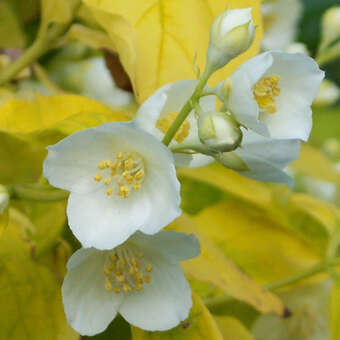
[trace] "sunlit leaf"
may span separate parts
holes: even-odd
[[[330,303],[330,313],[331,333],[331,340],[335,340],[340,339],[340,281],[338,280],[334,280],[332,290],[331,288]]]
[[[138,101],[142,102],[158,88],[167,83],[188,78],[194,78],[193,61],[197,54],[197,65],[203,70],[205,63],[211,20],[218,14],[227,9],[249,7],[253,8],[253,16],[257,29],[255,41],[251,48],[236,60],[232,62],[223,70],[219,71],[213,79],[213,84],[221,80],[231,73],[234,69],[248,58],[257,54],[262,31],[260,17],[260,0],[208,0],[204,1],[188,0],[184,1],[180,0],[172,1],[167,0],[157,1],[139,0],[129,1],[119,0],[115,1],[107,0],[84,0],[84,3],[91,7],[98,22],[109,34],[124,66],[131,79]]]
[[[255,308],[264,313],[275,313],[279,315],[284,315],[284,307],[281,301],[275,295],[264,289],[243,272],[231,261],[208,239],[199,232],[197,226],[193,224],[190,218],[184,215],[171,224],[171,227],[178,231],[193,232],[199,238],[201,245],[201,255],[195,259],[183,262],[183,268],[188,275],[194,278],[208,283],[215,286],[229,295],[235,298],[245,302],[251,305]],[[205,226],[209,229],[215,229],[213,223],[213,219]]]
[[[223,316],[214,316],[214,318],[223,336],[223,340],[254,340],[254,339],[251,333],[244,327],[240,321],[235,318],[231,317]]]
[[[319,254],[304,242],[297,238],[295,233],[284,229],[277,224],[271,219],[267,218],[262,211],[245,204],[238,202],[226,202],[207,208],[194,217],[200,232],[210,239],[226,255],[242,268],[250,275],[262,283],[274,281],[287,277],[296,273],[305,268],[313,265],[320,260]]]
[[[109,121],[113,121],[128,120],[125,114],[112,111],[107,107],[89,98],[73,95],[47,96],[36,95],[35,100],[31,101],[19,99],[8,100],[5,104],[0,107],[0,156],[1,160],[0,167],[0,183],[9,184],[23,182],[32,182],[39,178],[41,174],[42,162],[46,155],[45,146],[56,143],[67,135],[85,128],[96,126]]]
[[[148,332],[132,327],[132,340],[208,340],[224,340],[212,316],[198,296],[194,294],[193,297],[193,306],[187,320],[186,320],[177,327],[169,331],[163,332]]]

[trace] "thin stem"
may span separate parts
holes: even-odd
[[[162,141],[166,146],[168,146],[175,135],[177,131],[185,120],[193,108],[193,103],[199,100],[201,94],[211,74],[210,70],[208,69],[207,68],[200,79],[194,92],[187,102],[185,104],[176,118],[168,130],[164,137]]]
[[[11,188],[11,196],[14,198],[18,198],[26,200],[37,201],[47,202],[58,201],[66,200],[69,194],[67,191],[57,189],[43,188],[37,186],[29,185],[16,185]]]
[[[47,89],[53,93],[64,93],[64,91],[60,88],[55,83],[50,80],[47,73],[42,66],[37,63],[34,63],[33,65],[33,69],[34,73],[37,78]]]
[[[333,259],[327,259],[313,266],[294,275],[278,281],[264,285],[265,289],[272,291],[294,284],[300,281],[308,278],[322,272],[327,271],[330,267],[334,267],[340,265],[340,258],[335,258]],[[222,306],[233,299],[229,296],[224,296],[217,298],[211,299],[206,301],[206,306],[212,311],[218,310]]]
[[[7,67],[1,70],[0,75],[0,86],[10,81],[22,70],[29,65],[35,61],[49,49],[56,38],[62,34],[65,30],[67,26],[61,25],[50,31],[50,34],[39,35],[32,45],[27,49],[21,57],[12,63]]]

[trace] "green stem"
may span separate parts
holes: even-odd
[[[16,185],[11,188],[10,192],[13,198],[17,198],[25,200],[38,201],[46,202],[61,201],[67,199],[69,193],[63,190],[46,188],[42,188],[38,186],[30,185]]]
[[[0,86],[10,81],[21,71],[35,61],[49,49],[52,45],[55,39],[62,34],[65,30],[67,26],[61,25],[53,29],[49,34],[45,33],[44,35],[38,35],[37,39],[34,42],[29,48],[25,50],[24,54],[18,59],[5,68],[0,72]]]
[[[327,271],[330,267],[334,267],[340,265],[340,258],[335,258],[333,259],[327,259],[313,266],[294,275],[278,281],[264,285],[265,289],[272,291],[294,284],[300,281],[308,278],[322,272]],[[225,296],[216,298],[206,301],[206,305],[212,312],[217,310],[232,299],[230,296]]]
[[[198,101],[205,86],[211,74],[210,70],[206,68],[206,69],[199,81],[195,90],[193,94],[185,104],[176,118],[168,130],[164,137],[162,141],[167,147],[175,135],[177,131],[185,120],[193,108],[193,103],[198,102]]]

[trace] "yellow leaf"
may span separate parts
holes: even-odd
[[[260,0],[206,0],[202,1],[194,0],[134,0],[130,1],[120,0],[83,0],[91,8],[98,22],[109,34],[124,66],[133,84],[137,100],[141,103],[157,89],[167,83],[189,78],[196,78],[193,69],[193,61],[197,54],[197,64],[202,71],[205,65],[206,53],[208,46],[210,27],[211,22],[214,17],[226,9],[252,7],[254,21],[257,28],[255,40],[250,49],[222,70],[218,71],[211,81],[214,85],[232,73],[235,68],[249,58],[257,54],[262,34],[260,7]]]
[[[220,289],[230,296],[247,303],[251,305],[258,310],[264,313],[275,313],[279,315],[284,315],[284,306],[278,297],[262,288],[259,284],[252,280],[244,273],[231,261],[207,238],[198,230],[197,226],[193,224],[189,217],[183,215],[169,226],[177,231],[192,232],[199,238],[201,245],[201,255],[195,259],[183,262],[182,266],[188,275],[198,280],[206,282]],[[212,229],[215,227],[212,224],[213,218],[206,224],[207,229]]]
[[[122,113],[112,111],[107,107],[89,98],[73,95],[47,96],[37,95],[33,101],[18,99],[14,99],[8,100],[5,104],[0,107],[0,182],[6,184],[10,184],[22,182],[32,182],[39,178],[41,174],[42,162],[46,155],[45,146],[56,143],[67,135],[85,128],[93,127],[109,121],[116,121],[127,120],[127,116]]]
[[[314,249],[296,237],[295,233],[282,228],[271,219],[268,219],[261,210],[255,209],[250,206],[236,202],[221,203],[203,210],[200,214],[196,215],[194,219],[198,226],[199,231],[207,237],[222,250],[224,254],[234,261],[250,275],[260,282],[265,283],[271,282],[285,278],[314,265],[320,261],[320,257]]]
[[[188,319],[174,329],[164,332],[149,332],[133,327],[132,328],[132,340],[224,340],[213,318],[201,300],[197,295],[193,294],[193,306],[190,312]]]
[[[340,281],[338,280],[334,280],[333,282],[333,286],[331,291],[330,300],[330,316],[331,336],[331,340],[336,340],[340,339]]]
[[[216,315],[214,317],[220,330],[223,335],[223,339],[226,340],[255,340],[249,331],[244,327],[240,321],[235,318],[231,317]]]
[[[340,184],[340,172],[336,170],[333,163],[318,149],[308,144],[303,144],[301,149],[301,153],[299,157],[292,165],[293,168],[298,171],[305,175],[332,183]]]
[[[259,206],[267,206],[271,201],[271,192],[268,186],[260,182],[249,179],[240,175],[234,171],[228,169],[217,163],[200,168],[182,168],[178,169],[179,176],[182,176],[208,183],[229,194],[243,200]]]
[[[0,237],[1,237],[8,224],[8,209],[5,210],[5,211],[0,214]]]
[[[21,246],[15,241],[8,239],[0,241],[0,299],[1,303],[0,314],[0,327],[1,331],[0,338],[4,340],[75,340],[80,337],[67,325],[64,314],[61,300],[60,287],[52,273],[46,268],[33,261],[29,254],[22,250]]]

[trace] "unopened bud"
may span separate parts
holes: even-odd
[[[321,42],[322,48],[323,48],[335,41],[336,39],[340,37],[340,6],[336,6],[331,8],[327,10],[323,16],[322,21],[322,44]]]
[[[250,170],[246,163],[239,156],[232,152],[226,152],[222,153],[218,153],[213,157],[220,163],[226,167],[233,170],[241,172]]]
[[[212,24],[210,34],[210,41],[207,55],[208,67],[215,71],[225,65],[232,59],[244,52],[249,48],[253,41],[255,28],[252,19],[252,9],[250,8],[243,9],[227,10],[214,18]]]
[[[224,112],[205,112],[200,115],[198,122],[198,132],[200,140],[204,144],[210,149],[216,152],[223,152],[235,150],[241,143],[243,135],[239,125],[232,116]]]
[[[5,211],[8,206],[9,202],[9,195],[7,190],[4,186],[0,185],[0,215]]]

